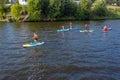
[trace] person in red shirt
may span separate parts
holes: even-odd
[[[107,27],[106,24],[103,28],[103,32],[106,32],[107,31]]]

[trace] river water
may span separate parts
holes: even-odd
[[[73,27],[76,27],[80,29],[84,29],[83,26],[86,23],[88,23],[90,29],[94,30],[94,32],[88,33],[80,33],[79,30],[73,30],[66,32],[57,32],[57,28],[58,29],[62,28],[60,26],[64,25],[66,29],[68,26],[69,28],[69,21],[59,22],[34,22],[28,23],[30,22],[22,23],[0,23],[0,80],[120,80],[120,20],[103,20],[99,21],[73,21]],[[24,48],[21,46],[25,43],[29,43],[33,41],[33,33],[36,32],[39,36],[39,41],[43,41],[46,43],[45,44],[38,46],[34,47]],[[112,28],[112,30],[105,33],[102,32],[102,29],[105,24],[110,27]]]

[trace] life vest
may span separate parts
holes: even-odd
[[[107,30],[106,26],[104,29],[103,27],[103,31],[107,31]]]

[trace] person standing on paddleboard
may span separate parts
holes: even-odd
[[[62,30],[64,30],[64,26],[62,26]]]
[[[35,32],[33,37],[34,39],[35,44],[38,40],[38,36]]]
[[[70,29],[72,29],[72,22],[70,22]]]
[[[85,30],[89,29],[88,28],[88,24],[85,24],[84,27]]]

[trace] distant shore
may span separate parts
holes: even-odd
[[[113,6],[109,5],[107,6],[108,12],[106,16],[95,16],[88,19],[83,20],[79,19],[77,19],[74,17],[63,17],[62,19],[62,17],[52,21],[44,19],[36,21],[24,20],[26,21],[19,21],[21,20],[16,21],[10,18],[1,19],[0,22],[52,22],[56,21],[54,22],[59,21],[79,21],[92,20],[103,20],[116,19],[120,19],[120,6]]]
[[[4,20],[0,20],[0,22],[53,22],[66,21],[83,21],[96,20],[113,20],[120,19],[120,17],[113,17],[115,18],[111,17],[96,17],[98,18],[88,19],[83,20],[75,19],[61,19],[52,21],[46,20],[33,21],[10,21],[6,19]]]
[[[28,21],[30,20],[26,21],[15,21],[7,19],[0,20],[0,22],[51,22],[64,21],[82,21],[95,20],[109,20],[120,19],[120,16],[116,17],[118,16],[113,15],[108,17],[107,16],[105,17],[97,17],[89,19],[82,20],[73,18],[74,19],[70,18],[72,19],[68,18],[63,18],[56,20],[52,21],[48,20],[44,20],[34,21]]]

